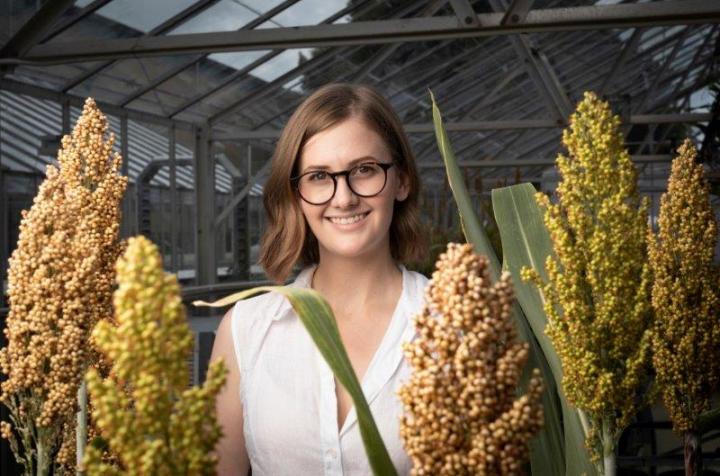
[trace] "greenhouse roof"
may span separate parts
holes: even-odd
[[[631,152],[639,162],[666,160],[669,125],[707,123],[713,98],[708,89],[717,79],[719,3],[700,0],[637,1],[599,0],[441,0],[437,1],[361,0],[68,0],[48,2],[10,2],[1,7],[3,20],[0,87],[3,114],[0,118],[3,166],[19,170],[44,168],[43,137],[60,134],[63,101],[78,108],[85,96],[95,97],[117,130],[120,118],[127,118],[136,138],[129,172],[133,179],[150,161],[167,154],[167,137],[153,128],[204,129],[217,144],[250,143],[269,149],[295,107],[315,88],[330,81],[364,82],[375,86],[393,103],[406,127],[425,178],[443,177],[432,127],[428,89],[432,90],[440,105],[457,156],[468,167],[482,169],[484,177],[505,177],[518,173],[533,180],[549,166],[559,149],[561,128],[585,90],[595,90],[609,99],[626,124]],[[216,173],[218,188],[228,191],[232,177],[221,167]],[[192,187],[192,175],[178,168],[178,187]],[[177,144],[176,158],[193,155],[190,145]],[[687,128],[685,134],[702,134],[699,128]],[[165,170],[154,179],[167,184]]]

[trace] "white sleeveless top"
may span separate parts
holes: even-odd
[[[240,396],[243,405],[244,435],[253,476],[314,475],[351,476],[372,474],[364,449],[354,406],[349,412],[338,434],[337,407],[334,375],[287,300],[277,293],[269,293],[235,303],[232,315],[232,334],[236,356],[241,373]],[[412,317],[421,310],[427,278],[400,265],[403,286],[401,295],[385,334],[363,377],[362,388],[385,445],[399,475],[410,474],[411,462],[404,450],[399,433],[399,419],[403,407],[395,392],[409,378],[410,368],[402,353],[402,342],[411,341],[415,335]],[[304,269],[290,286],[308,287],[315,267],[311,266]]]

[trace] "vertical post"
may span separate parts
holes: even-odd
[[[128,187],[122,199],[121,205],[122,209],[121,232],[121,238],[127,238],[132,234],[137,233],[137,227],[133,233],[132,225],[134,221],[136,223],[137,217],[133,220],[131,213],[131,193],[130,188],[131,186],[128,182]],[[122,158],[121,173],[123,176],[128,177],[129,163],[129,157],[128,153],[129,149],[128,118],[126,113],[121,116],[121,154]]]
[[[216,282],[217,269],[215,247],[215,235],[214,220],[215,216],[214,175],[213,157],[209,152],[209,125],[207,124],[197,130],[195,137],[196,144],[194,157],[196,204],[196,285],[212,284]]]
[[[176,175],[177,170],[176,155],[175,124],[170,127],[169,148],[170,176],[170,197],[171,241],[171,269],[173,273],[177,273],[179,267],[177,250],[178,244],[178,222],[179,224],[178,207],[177,178]]]
[[[64,99],[62,103],[62,135],[66,135],[66,134],[70,133],[70,103],[68,99]]]
[[[0,145],[0,307],[6,307],[4,296],[5,292],[5,282],[7,278],[7,272],[9,253],[8,234],[9,230],[7,215],[8,204],[7,195],[7,185],[5,182],[6,178],[2,164],[2,149]],[[3,327],[0,324],[0,329]]]

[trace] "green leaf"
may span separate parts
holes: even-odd
[[[530,461],[533,475],[558,475],[565,474],[565,464],[566,458],[563,440],[563,428],[557,390],[551,369],[520,307],[516,302],[513,307],[513,317],[516,323],[520,339],[530,344],[530,352],[527,367],[540,369],[546,390],[543,394],[543,402],[545,417],[544,427],[530,443]],[[460,168],[450,145],[448,137],[443,125],[441,115],[431,91],[433,119],[438,146],[446,167],[449,182],[460,214],[461,222],[467,241],[473,245],[476,252],[488,256],[491,276],[494,281],[499,277],[500,271],[499,261],[483,228],[473,208],[471,199]],[[527,380],[527,370],[523,379]],[[576,472],[573,476],[581,474]],[[521,387],[525,382],[521,382]]]
[[[290,303],[336,377],[349,393],[354,403],[361,435],[369,463],[375,475],[393,476],[397,474],[371,413],[370,409],[341,339],[333,313],[327,301],[318,293],[311,289],[286,286],[261,286],[233,294],[212,303],[196,300],[193,304],[197,306],[223,307],[265,291],[279,293],[286,297]]]
[[[487,255],[490,265],[491,276],[493,280],[498,280],[500,268],[499,261],[493,249],[490,241],[476,214],[461,170],[456,159],[443,124],[440,112],[433,95],[430,90],[432,106],[434,128],[439,149],[444,161],[450,187],[459,210],[460,220],[463,232],[468,242],[474,245],[476,252]]]
[[[584,446],[586,435],[581,423],[578,410],[568,404],[562,389],[562,369],[561,362],[550,340],[544,332],[547,321],[542,296],[534,284],[523,281],[520,277],[520,270],[526,266],[534,269],[546,280],[545,260],[553,253],[551,239],[543,222],[542,213],[535,199],[535,188],[530,184],[526,183],[493,190],[492,195],[494,214],[500,230],[504,259],[504,266],[512,275],[516,297],[550,367],[561,402],[564,425],[566,456],[566,476],[582,474],[593,475],[597,473]]]

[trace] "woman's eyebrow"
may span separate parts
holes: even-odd
[[[368,155],[354,159],[348,163],[348,166],[351,167],[356,164],[361,162],[365,162],[371,160],[371,161],[380,162],[377,158],[373,156]],[[308,165],[303,169],[302,174],[310,170],[329,170],[330,167],[323,165]]]

